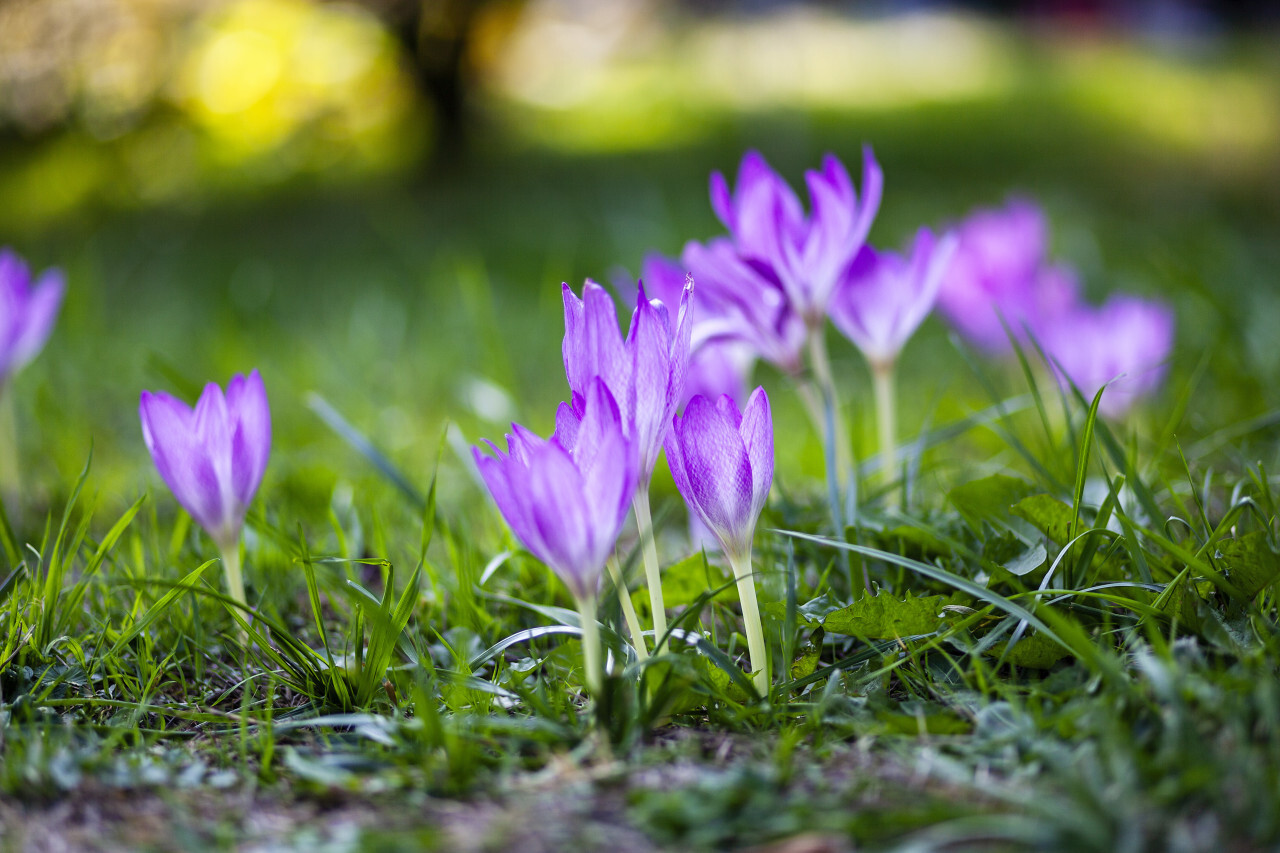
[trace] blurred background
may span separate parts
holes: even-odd
[[[898,246],[921,224],[944,225],[1018,192],[1039,199],[1050,215],[1055,256],[1078,267],[1092,299],[1119,289],[1172,300],[1178,315],[1178,346],[1167,391],[1133,420],[1132,431],[1175,425],[1181,440],[1206,440],[1252,417],[1265,428],[1233,439],[1247,456],[1250,441],[1275,438],[1268,415],[1280,401],[1280,16],[1274,3],[1177,0],[790,3],[765,0],[362,0],[0,0],[0,238],[39,267],[62,266],[70,282],[62,319],[44,353],[7,390],[16,408],[31,501],[38,506],[68,489],[93,444],[96,491],[115,504],[155,482],[135,420],[142,387],[195,395],[203,382],[260,367],[272,398],[277,440],[267,490],[312,505],[327,506],[336,485],[378,488],[376,477],[307,408],[309,391],[325,397],[419,483],[427,482],[446,419],[468,440],[499,435],[512,417],[546,431],[565,389],[560,363],[560,281],[626,281],[649,249],[677,255],[684,242],[719,234],[705,191],[711,170],[733,173],[745,148],[757,148],[794,183],[829,150],[856,164],[863,142],[872,143],[886,171],[886,193],[871,241]],[[958,417],[991,402],[936,318],[907,348],[902,361],[903,433]],[[871,447],[869,380],[853,347],[832,342],[860,446]],[[821,450],[788,398],[780,416],[783,471],[820,474]],[[995,369],[1004,394],[1026,390],[1015,372]],[[777,376],[759,370],[775,398],[787,397]],[[1184,392],[1191,393],[1185,417],[1171,419]]]

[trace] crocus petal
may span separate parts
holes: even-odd
[[[216,470],[194,422],[194,415],[186,405],[167,394],[143,391],[139,411],[145,443],[162,478],[181,506],[207,531],[217,539],[227,533],[227,510]]]
[[[232,439],[230,476],[233,494],[241,507],[248,507],[263,478],[270,455],[272,433],[269,406],[264,384],[256,368],[246,377],[237,374],[227,383],[226,406],[235,421]]]
[[[41,278],[40,282],[31,293],[25,307],[25,314],[13,340],[8,370],[14,373],[31,361],[39,352],[51,332],[64,296],[65,282],[63,274],[57,270],[48,270]]]
[[[672,372],[670,341],[671,333],[658,313],[644,296],[642,289],[627,344],[631,356],[633,384],[629,390],[633,397],[628,408],[634,419],[632,437],[637,445],[643,470],[646,475],[652,470],[669,422],[668,401],[668,389]],[[685,358],[687,366],[687,344]]]
[[[740,433],[750,463],[752,475],[752,498],[751,521],[753,531],[755,520],[764,507],[773,480],[774,464],[774,439],[770,405],[767,395],[762,387],[757,387],[748,400],[742,415]]]
[[[676,421],[675,428],[679,435],[689,493],[684,493],[687,502],[697,510],[705,522],[721,539],[728,553],[741,553],[744,536],[749,525],[753,520],[749,518],[753,495],[753,487],[750,463],[737,426],[714,403],[698,396],[690,402],[683,417]]]

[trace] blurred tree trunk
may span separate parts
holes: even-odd
[[[401,42],[413,63],[412,69],[423,91],[430,99],[435,110],[437,137],[437,157],[447,163],[465,154],[469,121],[469,102],[471,83],[467,66],[468,50],[474,27],[487,0],[363,0],[364,4],[385,20],[391,30]]]

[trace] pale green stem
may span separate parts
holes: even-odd
[[[595,698],[601,695],[603,683],[603,666],[602,651],[597,620],[597,598],[592,594],[577,599],[577,603],[582,630],[581,641],[584,660],[584,680],[589,693]]]
[[[607,564],[609,572],[619,596],[623,615],[628,627],[638,659],[642,661],[647,659],[648,655],[643,636],[643,631],[629,594],[623,574],[617,560],[616,556],[610,555]]]
[[[244,586],[241,564],[239,542],[221,549],[221,553],[228,590],[230,597],[243,607],[247,608],[247,599]],[[248,619],[248,613],[241,614]]]
[[[831,406],[834,419],[834,435],[827,437],[825,426],[819,430],[825,444],[829,441],[834,447],[829,449],[834,455],[839,493],[844,495],[847,475],[852,467],[852,463],[847,434],[831,367],[823,328],[819,326],[810,330],[808,338],[808,346],[810,365],[824,400]],[[825,415],[820,415],[818,422],[825,425]]]
[[[0,491],[11,512],[16,512],[21,503],[21,476],[17,428],[16,407],[13,396],[4,385],[0,383]]]
[[[794,379],[797,393],[816,433],[822,438],[825,446],[825,417],[820,395],[811,382],[806,379],[798,377]]]
[[[633,503],[642,550],[655,630],[655,655],[662,655],[666,649],[665,637],[667,630],[667,623],[661,581],[660,567],[654,537],[647,484],[642,484],[637,490]]]
[[[737,584],[741,605],[748,646],[749,657],[757,690],[764,697],[768,697],[770,688],[769,657],[765,643],[762,622],[756,592],[750,551],[745,555],[737,556],[730,554],[729,559]]]
[[[881,476],[886,485],[891,484],[896,476],[896,412],[895,385],[895,361],[871,363],[877,415],[881,462]],[[890,492],[888,498],[889,507],[896,506],[896,490]]]

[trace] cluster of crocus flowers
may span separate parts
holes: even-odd
[[[158,471],[177,501],[213,540],[221,555],[230,597],[243,607],[247,607],[241,564],[240,541],[247,509],[262,481],[271,451],[271,418],[265,387],[256,369],[247,376],[236,374],[229,382],[225,393],[216,383],[208,383],[194,408],[166,393],[143,391],[139,411],[144,441]]]
[[[1025,199],[1015,199],[1002,208],[976,210],[957,229],[959,240],[954,259],[939,296],[940,305],[953,326],[975,346],[994,355],[1010,352],[1013,340],[1023,344],[1033,341],[1045,351],[1058,381],[1065,387],[1073,385],[1089,398],[1106,385],[1099,411],[1109,418],[1123,417],[1137,400],[1158,390],[1173,343],[1174,321],[1171,309],[1161,302],[1119,294],[1100,307],[1085,303],[1074,271],[1048,259],[1048,227],[1043,211]]]
[[[745,154],[733,189],[719,172],[711,177],[710,203],[731,234],[705,243],[689,241],[678,263],[664,259],[645,264],[670,276],[683,267],[699,282],[699,311],[694,324],[692,365],[727,385],[746,387],[746,375],[756,357],[772,363],[793,378],[810,418],[827,445],[829,464],[838,484],[847,475],[848,453],[836,389],[825,345],[825,322],[828,317],[865,354],[875,381],[883,469],[891,473],[896,447],[893,372],[900,350],[933,307],[955,248],[955,238],[922,229],[907,256],[873,249],[866,241],[883,195],[883,174],[870,148],[864,148],[860,195],[838,157],[824,156],[820,169],[805,173],[810,202],[808,214],[787,182],[755,151]]]
[[[628,440],[633,443],[640,463],[632,503],[640,537],[656,633],[660,643],[667,630],[659,564],[653,535],[648,485],[660,450],[682,396],[689,361],[693,284],[691,280],[682,289],[676,317],[662,300],[650,300],[641,285],[627,335],[621,334],[612,297],[596,283],[587,281],[580,299],[566,283],[563,287],[565,330],[562,349],[565,370],[572,395],[571,411],[577,413],[588,384],[598,378],[607,386],[618,405]]]

